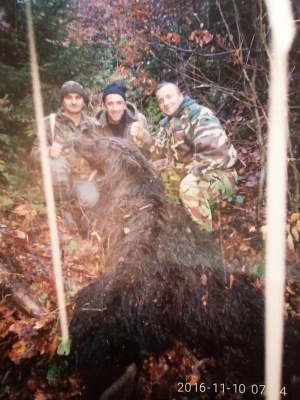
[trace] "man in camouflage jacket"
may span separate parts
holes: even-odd
[[[160,109],[166,116],[160,123],[160,130],[156,138],[150,135],[142,134],[133,135],[135,143],[140,147],[145,147],[149,148],[152,160],[167,159],[167,168],[161,174],[170,195],[173,199],[180,199],[192,217],[203,229],[212,230],[212,214],[211,209],[220,199],[229,198],[236,192],[237,174],[233,167],[237,159],[236,151],[230,142],[218,119],[211,110],[198,104],[191,98],[183,96],[176,84],[165,82],[157,87],[156,96]]]
[[[49,152],[51,174],[54,191],[55,200],[63,204],[68,204],[74,199],[80,208],[92,207],[97,201],[99,197],[98,190],[94,182],[88,180],[92,172],[90,165],[75,151],[73,144],[75,138],[83,135],[91,138],[98,134],[98,126],[95,120],[82,112],[87,100],[87,94],[84,89],[79,83],[72,81],[67,81],[62,86],[60,95],[61,97],[62,107],[54,114],[47,116],[44,120],[45,127]],[[35,158],[39,158],[40,151],[38,138],[34,141],[31,153]],[[73,224],[69,211],[65,213],[67,221]]]

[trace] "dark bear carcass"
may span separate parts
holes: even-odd
[[[199,349],[204,356],[216,356],[218,360],[219,382],[225,382],[234,371],[234,383],[251,384],[251,379],[263,380],[264,336],[264,305],[262,293],[252,285],[248,277],[241,273],[233,273],[223,263],[211,234],[200,230],[187,214],[184,208],[169,201],[162,182],[149,163],[135,146],[127,141],[117,138],[100,138],[96,140],[78,139],[75,144],[76,149],[101,175],[101,195],[97,205],[84,216],[92,228],[98,231],[104,247],[106,270],[78,294],[70,328],[73,350],[80,365],[84,367],[97,366],[106,371],[118,367],[120,371],[147,354],[160,354],[175,342],[181,342],[190,350]]]

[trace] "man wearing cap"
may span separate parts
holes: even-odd
[[[99,130],[101,134],[109,136],[115,136],[124,138],[133,142],[133,135],[143,134],[143,132],[149,133],[148,125],[145,116],[138,111],[135,105],[127,101],[126,100],[126,88],[123,84],[116,82],[112,82],[105,87],[102,97],[104,108],[96,114],[96,118],[99,125]]]
[[[219,200],[231,198],[236,193],[237,174],[234,168],[237,158],[237,153],[227,136],[218,119],[210,109],[200,105],[188,96],[184,96],[176,84],[169,82],[163,82],[157,87],[156,98],[159,106],[165,117],[160,123],[160,131],[156,137],[140,132],[133,134],[134,143],[139,147],[145,147],[149,149],[152,161],[167,160],[167,165],[165,170],[161,175],[165,183],[170,197],[176,201],[180,200],[190,214],[192,218],[202,229],[210,231],[213,229],[212,220],[212,207],[217,204]]]
[[[81,209],[93,207],[99,198],[99,194],[96,186],[93,182],[88,180],[91,175],[92,170],[88,163],[74,150],[73,142],[75,138],[83,135],[91,138],[98,134],[97,122],[94,119],[86,115],[83,110],[88,100],[87,94],[82,86],[78,82],[72,81],[67,81],[62,85],[60,93],[61,101],[61,107],[55,114],[51,114],[44,119],[47,140],[54,193],[56,201],[66,205],[68,209],[63,212],[65,218],[69,225],[75,226],[75,222],[69,211],[70,202],[75,198],[76,203]],[[34,141],[31,153],[36,159],[39,155],[39,143],[38,138]]]

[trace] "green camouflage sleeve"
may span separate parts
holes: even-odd
[[[144,125],[143,136],[139,139],[133,135],[133,141],[137,147],[149,150],[151,156],[151,160],[157,160],[166,157],[167,151],[167,135],[164,129],[160,128],[159,134],[155,137],[150,134],[149,128]]]
[[[186,134],[189,139],[193,141],[194,147],[193,173],[197,176],[204,174],[215,169],[226,169],[232,167],[235,163],[237,159],[237,153],[227,136],[218,119],[210,109],[201,106],[197,110],[193,111],[189,117],[189,125],[186,129]]]
[[[152,142],[149,148],[151,156],[151,160],[157,160],[168,157],[167,156],[168,150],[168,134],[165,128],[164,127],[160,127],[160,129],[157,135]]]
[[[153,161],[165,158],[167,157],[168,149],[168,133],[164,126],[160,126],[160,130],[156,136],[152,136],[148,129],[144,129],[142,137],[139,141],[134,137],[134,143],[139,147],[148,149],[150,153],[151,159]],[[164,119],[159,123],[163,125]]]

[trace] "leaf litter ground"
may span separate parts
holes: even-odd
[[[56,355],[59,341],[59,327],[55,285],[52,269],[52,259],[47,218],[39,183],[27,187],[27,194],[0,208],[0,294],[0,399],[33,399],[37,400],[52,399],[85,399],[84,384],[79,374],[69,367],[67,358]],[[255,140],[241,141],[236,145],[241,161],[238,169],[240,181],[237,197],[229,202],[222,202],[214,213],[214,224],[216,238],[226,262],[238,270],[246,271],[253,276],[253,284],[262,290],[264,286],[264,244],[263,235],[260,229],[264,224],[264,206],[257,217],[256,202],[260,173],[260,161]],[[161,399],[181,399],[178,393],[178,382],[200,383],[205,371],[215,367],[217,360],[201,358],[201,354],[196,354],[179,343],[158,358],[150,356],[143,362],[143,371],[137,383],[144,399],[152,399],[153,390],[161,394]],[[62,219],[57,217],[58,224],[64,284],[67,307],[68,319],[72,314],[75,294],[103,271],[104,254],[101,245],[101,238],[95,233],[88,239],[84,239],[76,232],[71,232]],[[287,250],[287,273],[285,297],[286,303],[286,317],[299,319],[300,309],[300,271],[299,242],[293,237],[293,248]],[[297,218],[290,213],[287,223],[291,229],[298,223]],[[2,189],[0,195],[10,199],[9,189]],[[35,314],[31,316],[26,310],[27,305]],[[220,392],[216,397],[225,398]]]

